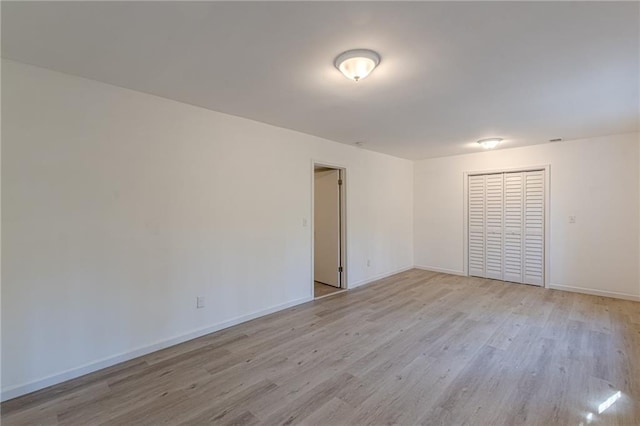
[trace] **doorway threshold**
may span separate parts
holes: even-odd
[[[314,282],[314,300],[316,300],[347,291],[346,289],[335,287],[315,281]]]

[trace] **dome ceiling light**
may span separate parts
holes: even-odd
[[[357,82],[362,79],[368,76],[371,72],[380,62],[380,56],[374,51],[366,49],[355,49],[341,53],[335,60],[335,66],[348,78]]]
[[[503,139],[501,138],[497,138],[493,137],[495,138],[487,138],[479,140],[476,142],[479,144],[484,148],[487,149],[492,149],[497,147]]]

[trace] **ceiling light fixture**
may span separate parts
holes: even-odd
[[[371,72],[380,62],[380,56],[374,51],[366,49],[355,49],[341,53],[335,60],[335,66],[348,78],[357,82],[358,81],[368,76]]]
[[[476,142],[481,145],[483,148],[488,149],[492,149],[497,147],[503,139],[501,138],[487,138],[479,140]]]

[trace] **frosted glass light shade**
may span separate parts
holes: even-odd
[[[477,141],[477,143],[481,145],[483,148],[488,149],[492,149],[498,146],[498,144],[504,139],[500,138],[485,138],[487,139],[482,139]]]
[[[346,77],[357,82],[369,75],[374,68],[380,63],[380,57],[377,53],[370,50],[362,49],[357,49],[344,52],[336,58],[335,65]]]

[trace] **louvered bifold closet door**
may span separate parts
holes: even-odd
[[[522,283],[523,279],[523,189],[523,172],[505,173],[504,178],[504,280],[513,282]]]
[[[468,184],[469,186],[468,190],[469,198],[468,203],[469,249],[469,276],[485,277],[485,176],[470,176]]]
[[[486,271],[486,277],[489,278],[503,280],[503,174],[486,175],[485,186],[485,208],[486,220],[485,243],[486,261],[485,265]]]
[[[527,284],[539,285],[543,285],[544,281],[544,195],[545,188],[544,179],[544,171],[523,172],[524,178],[524,253],[523,257],[524,265],[524,271],[523,282]]]

